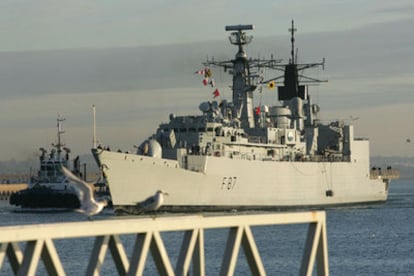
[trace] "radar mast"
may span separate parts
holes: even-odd
[[[207,66],[211,65],[223,67],[226,72],[229,68],[229,72],[233,77],[232,90],[233,117],[239,120],[242,128],[246,129],[255,127],[253,100],[253,93],[256,89],[258,84],[262,82],[261,77],[261,70],[265,68],[273,68],[276,64],[281,62],[281,60],[273,59],[253,59],[248,57],[243,47],[252,41],[253,37],[246,34],[245,30],[253,30],[255,25],[231,25],[225,27],[225,31],[231,31],[229,38],[231,44],[238,46],[238,51],[233,60],[223,61],[208,60],[204,64]]]

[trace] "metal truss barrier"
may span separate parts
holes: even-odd
[[[97,221],[13,226],[0,227],[0,270],[7,258],[13,271],[17,275],[35,275],[38,268],[39,259],[43,261],[45,268],[49,275],[66,275],[54,243],[54,239],[68,239],[88,237],[95,237],[94,245],[85,275],[99,275],[108,247],[119,275],[142,275],[148,254],[150,251],[159,275],[189,275],[192,271],[193,275],[205,275],[204,230],[210,229],[228,228],[229,232],[222,262],[220,275],[234,275],[238,255],[241,245],[252,275],[266,275],[265,270],[250,227],[255,226],[290,224],[309,224],[308,231],[301,264],[300,275],[312,275],[315,270],[318,275],[329,275],[326,223],[325,212],[321,211],[308,212],[275,213],[240,215],[205,216],[199,215],[169,216],[115,219]],[[175,269],[169,258],[160,233],[172,231],[184,231],[184,236]],[[129,260],[119,235],[136,234],[134,247]],[[21,251],[20,244],[26,242],[25,250]]]

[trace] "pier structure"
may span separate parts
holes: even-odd
[[[147,258],[150,252],[159,275],[205,275],[205,260],[204,245],[210,241],[205,240],[204,230],[224,228],[229,230],[221,264],[220,275],[234,275],[240,249],[242,247],[249,268],[252,275],[267,275],[251,227],[280,225],[285,224],[309,224],[300,270],[300,275],[312,275],[316,271],[318,275],[329,275],[326,221],[325,212],[320,211],[307,212],[251,214],[213,215],[176,215],[127,218],[65,223],[11,226],[0,227],[0,272],[4,264],[8,260],[13,271],[17,275],[35,275],[38,269],[39,259],[43,261],[45,269],[49,275],[66,275],[54,243],[55,240],[95,237],[94,243],[85,275],[99,275],[108,249],[111,254],[119,275],[143,275]],[[184,232],[183,238],[175,266],[171,262],[162,238],[161,233],[174,231]],[[128,257],[121,239],[121,235],[131,235],[135,235],[135,241],[131,255]]]
[[[28,185],[25,183],[21,183],[23,184],[0,184],[0,201],[3,201],[8,202],[11,195],[14,193],[18,192],[18,191],[26,189]]]

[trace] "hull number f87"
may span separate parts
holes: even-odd
[[[221,189],[224,190],[230,190],[234,189],[235,186],[237,181],[237,177],[223,177],[221,185]]]

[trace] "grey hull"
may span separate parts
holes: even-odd
[[[356,158],[349,162],[310,162],[238,160],[211,156],[194,156],[192,162],[197,164],[198,168],[202,167],[203,171],[195,171],[181,168],[179,162],[172,160],[100,150],[96,150],[95,154],[99,161],[103,165],[111,193],[113,204],[123,206],[134,205],[160,190],[168,191],[169,196],[165,197],[164,205],[173,208],[183,206],[190,207],[219,208],[223,209],[235,207],[285,207],[334,205],[386,201],[388,193],[388,182],[378,177],[373,179],[370,175],[369,168],[366,160]]]

